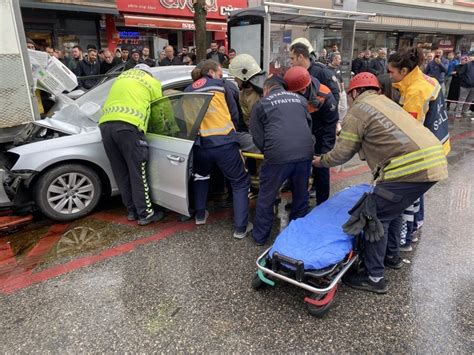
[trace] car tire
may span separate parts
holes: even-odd
[[[56,221],[70,221],[87,215],[98,205],[102,191],[102,183],[97,173],[92,169],[86,166],[78,164],[65,164],[53,168],[41,175],[37,183],[34,193],[35,202],[41,212],[47,217]]]

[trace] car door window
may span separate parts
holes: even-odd
[[[148,123],[148,133],[152,134],[178,138],[194,141],[198,133],[200,124],[207,110],[209,103],[213,96],[213,93],[181,93],[163,97],[152,103],[150,117]]]

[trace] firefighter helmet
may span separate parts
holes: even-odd
[[[369,72],[363,72],[354,76],[350,81],[349,85],[348,92],[351,92],[353,89],[365,87],[370,87],[375,89],[380,90],[380,84],[376,76],[373,74]]]
[[[305,45],[308,49],[309,53],[315,52],[314,51],[314,49],[308,39],[304,38],[305,37],[301,37],[294,40],[293,41],[290,46],[290,47],[297,43]]]
[[[304,68],[299,66],[294,66],[296,67],[292,67],[285,73],[284,78],[287,84],[288,90],[294,92],[298,92],[306,89],[311,82],[311,77],[308,71]]]
[[[254,76],[262,72],[261,68],[253,57],[247,54],[239,54],[232,60],[229,66],[229,74],[243,81],[247,81]]]

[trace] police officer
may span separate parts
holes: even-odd
[[[336,136],[336,128],[339,118],[337,104],[329,88],[322,84],[315,78],[310,76],[309,72],[302,67],[296,66],[289,69],[285,75],[285,79],[288,84],[288,90],[302,95],[308,100],[308,110],[311,115],[312,121],[312,131],[316,141],[314,147],[314,153],[318,155],[326,153],[334,147]],[[316,201],[318,205],[329,199],[330,189],[330,172],[328,168],[322,167],[313,168],[313,185],[312,190],[315,191]]]
[[[262,245],[267,241],[272,227],[274,214],[273,209],[274,202],[280,188],[285,181],[289,180],[292,193],[292,209],[290,215],[290,220],[304,216],[308,210],[308,181],[311,169],[311,160],[313,153],[313,143],[310,126],[311,120],[306,107],[306,101],[302,96],[286,91],[284,79],[278,77],[271,77],[264,82],[264,97],[254,106],[250,122],[250,127],[255,145],[264,153],[264,161],[260,173],[260,190],[257,201],[255,224],[253,232],[254,241],[258,245]]]
[[[357,153],[364,157],[372,171],[376,185],[370,197],[376,210],[371,216],[380,220],[382,228],[382,237],[366,239],[364,247],[364,261],[366,272],[349,275],[343,282],[354,288],[383,294],[389,290],[384,277],[385,266],[396,269],[401,268],[403,264],[399,255],[399,233],[401,222],[401,213],[418,198],[433,186],[436,182],[448,178],[447,163],[442,146],[437,138],[426,128],[417,122],[400,106],[385,96],[379,94],[379,82],[372,73],[364,72],[355,76],[350,82],[348,93],[351,106],[347,114],[335,148],[329,152],[314,158],[313,165],[320,167],[330,167],[339,165],[348,161]]]
[[[164,217],[163,212],[155,212],[152,207],[146,173],[148,158],[148,145],[145,139],[150,113],[151,102],[163,96],[160,82],[153,77],[150,67],[145,64],[138,64],[133,68],[121,74],[113,84],[103,108],[103,115],[99,121],[103,144],[108,157],[124,203],[128,211],[128,221],[138,220],[137,224],[142,226],[159,220]]]
[[[197,225],[205,224],[208,216],[206,206],[210,175],[212,164],[216,163],[232,186],[234,206],[234,238],[240,239],[245,237],[251,230],[253,226],[248,221],[248,192],[250,181],[240,151],[235,128],[238,122],[238,111],[236,103],[231,91],[226,89],[222,78],[222,69],[220,64],[211,59],[203,62],[200,69],[201,73],[195,73],[195,77],[199,79],[185,89],[185,92],[210,92],[214,94],[206,114],[200,126],[198,138],[193,148],[194,162],[193,168],[194,180],[195,204],[196,213],[195,220]]]

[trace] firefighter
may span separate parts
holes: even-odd
[[[290,46],[290,58],[292,66],[301,66],[308,70],[311,75],[324,85],[328,87],[331,91],[337,103],[339,102],[340,92],[339,85],[336,77],[334,73],[328,68],[320,62],[313,61],[310,52],[310,48],[303,42],[296,42]]]
[[[229,67],[229,74],[234,76],[239,87],[240,91],[239,99],[242,110],[243,119],[248,129],[249,126],[250,118],[252,109],[256,102],[259,101],[263,93],[263,83],[266,78],[266,74],[260,67],[253,57],[247,54],[238,54],[232,61]]]
[[[147,179],[148,145],[145,137],[151,110],[151,103],[162,96],[161,83],[153,77],[150,67],[145,64],[138,64],[135,68],[122,73],[113,84],[103,108],[103,115],[99,121],[99,125],[105,150],[111,164],[112,170],[122,196],[122,200],[128,211],[128,221],[136,221],[141,226],[163,219],[164,215],[161,211],[155,212],[152,206]]]
[[[313,143],[310,126],[311,120],[306,108],[307,102],[302,96],[286,91],[284,87],[286,83],[281,77],[271,77],[264,82],[264,98],[255,104],[250,121],[252,136],[255,144],[264,154],[264,160],[260,173],[260,190],[257,201],[255,224],[253,235],[254,240],[257,245],[263,245],[267,240],[271,231],[274,215],[273,206],[279,190],[283,183],[288,179],[292,193],[292,209],[290,215],[290,220],[304,216],[308,210],[309,195],[308,190],[308,181],[311,169],[311,160],[313,153]]]
[[[448,177],[447,162],[441,143],[429,130],[411,118],[410,114],[397,104],[385,96],[379,94],[380,89],[378,80],[373,74],[365,72],[357,75],[350,81],[348,93],[351,106],[345,119],[334,150],[313,158],[313,165],[319,167],[333,167],[347,162],[357,153],[366,160],[372,171],[375,183],[373,192],[368,194],[364,202],[353,208],[351,220],[346,225],[366,220],[365,226],[369,225],[370,229],[365,229],[364,262],[366,272],[349,274],[343,282],[354,288],[377,293],[384,293],[388,291],[388,285],[384,277],[385,266],[396,269],[401,268],[403,264],[399,254],[399,235],[402,212],[437,182]]]
[[[206,114],[200,126],[199,135],[193,148],[194,162],[193,168],[194,180],[195,204],[196,213],[195,220],[197,225],[205,224],[209,214],[206,207],[210,175],[212,164],[216,163],[232,186],[234,207],[234,238],[241,239],[248,235],[253,226],[248,221],[248,191],[250,182],[239,147],[235,127],[238,123],[238,111],[236,103],[231,91],[226,89],[222,78],[222,69],[220,64],[211,59],[203,62],[199,73],[195,73],[195,77],[201,77],[185,89],[185,92],[210,92],[214,94]]]
[[[229,73],[234,76],[240,90],[239,97],[239,102],[241,109],[243,123],[237,127],[241,148],[245,151],[256,153],[260,153],[253,143],[252,136],[247,132],[250,125],[250,118],[252,110],[255,104],[260,100],[263,93],[263,84],[267,76],[266,72],[262,70],[253,57],[247,54],[238,54],[232,61],[229,67]],[[251,177],[251,188],[250,197],[254,197],[258,194],[259,181],[258,174],[259,164],[254,158],[248,158],[246,163]]]
[[[288,84],[288,90],[303,95],[308,102],[308,110],[311,115],[312,121],[312,131],[315,138],[314,153],[318,155],[326,153],[331,150],[334,146],[336,138],[336,128],[339,118],[337,104],[329,88],[319,82],[316,78],[312,77],[306,69],[302,67],[296,66],[289,69],[285,75],[285,79]],[[318,205],[329,199],[330,189],[330,173],[329,168],[323,167],[315,167],[313,170],[313,185],[312,189],[316,196],[316,202]]]

